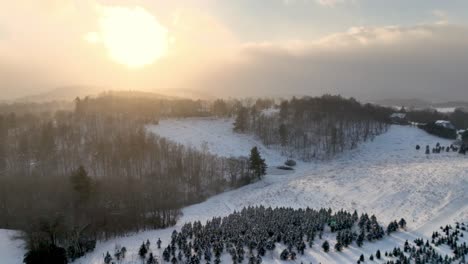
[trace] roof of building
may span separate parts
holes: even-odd
[[[390,118],[398,118],[402,119],[406,118],[406,113],[394,113],[390,115]]]

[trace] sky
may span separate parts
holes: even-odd
[[[191,0],[16,0],[0,2],[0,100],[45,92],[60,87],[85,86],[100,90],[120,89],[193,94],[222,97],[317,95],[325,93],[340,94],[366,100],[390,98],[418,98],[435,101],[468,99],[468,0]]]

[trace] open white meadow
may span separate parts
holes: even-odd
[[[294,171],[285,173],[274,168],[287,160],[276,150],[267,148],[251,136],[232,133],[232,119],[180,119],[176,120],[162,120],[159,125],[147,127],[153,132],[174,141],[222,156],[247,156],[251,147],[257,146],[270,168],[267,175],[259,182],[217,195],[201,203],[184,208],[183,213],[176,226],[167,229],[146,231],[97,243],[95,251],[73,262],[83,264],[103,264],[103,255],[108,251],[113,254],[115,245],[119,244],[128,248],[127,261],[133,259],[135,263],[141,263],[137,256],[138,247],[148,238],[152,243],[153,253],[159,257],[163,251],[155,249],[156,240],[160,237],[163,242],[163,248],[167,245],[172,230],[178,229],[185,223],[191,221],[205,221],[215,216],[223,216],[247,206],[261,205],[274,207],[313,208],[329,207],[335,210],[343,209],[362,213],[375,214],[385,227],[392,220],[405,218],[408,224],[407,232],[397,232],[389,238],[373,243],[365,243],[363,248],[359,248],[354,244],[340,252],[325,253],[320,249],[321,241],[317,240],[312,250],[308,248],[304,256],[298,256],[297,263],[354,263],[363,252],[365,255],[374,254],[378,248],[383,252],[403,243],[407,239],[411,240],[418,236],[428,236],[442,225],[468,220],[468,157],[453,152],[427,155],[423,153],[426,145],[434,146],[438,142],[443,146],[449,146],[451,141],[435,137],[417,128],[406,126],[391,126],[389,131],[371,141],[361,144],[358,148],[344,153],[330,160],[307,163],[299,162]],[[7,243],[5,237],[9,233],[3,230],[0,234],[0,255],[5,264],[21,263],[23,250],[18,249],[18,243]],[[278,257],[283,247],[277,247],[273,254],[267,253],[263,263],[279,263]],[[423,147],[418,152],[415,148],[416,143]],[[223,257],[229,264],[231,259],[227,255]],[[4,262],[4,255],[8,261]]]

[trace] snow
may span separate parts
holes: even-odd
[[[449,146],[452,141],[436,137],[414,127],[393,125],[386,134],[377,137],[372,141],[361,144],[358,148],[344,153],[331,160],[306,163],[299,162],[291,174],[269,173],[262,181],[231,191],[220,194],[201,203],[186,207],[176,226],[162,230],[151,230],[109,240],[98,243],[95,251],[75,261],[74,264],[95,264],[102,263],[103,255],[108,251],[112,253],[117,243],[128,248],[128,258],[137,261],[137,251],[142,242],[150,239],[153,249],[157,239],[162,238],[163,246],[169,241],[172,230],[178,229],[186,222],[198,220],[203,222],[215,216],[223,216],[249,205],[284,206],[297,208],[304,207],[356,210],[376,215],[379,221],[386,225],[390,221],[404,217],[408,223],[408,231],[399,232],[384,240],[372,243],[366,243],[363,248],[358,248],[354,245],[341,252],[324,253],[320,248],[321,241],[316,241],[314,248],[307,250],[305,255],[295,262],[354,263],[363,252],[367,256],[379,249],[383,252],[403,243],[406,239],[411,240],[419,236],[428,236],[442,225],[468,220],[468,157],[453,152],[427,155],[423,153],[426,145],[434,147],[438,141],[443,146]],[[275,150],[267,148],[251,135],[232,133],[232,119],[196,119],[163,120],[158,125],[146,127],[148,130],[174,141],[222,156],[246,156],[252,146],[257,146],[269,165],[274,167],[287,160]],[[277,259],[283,247],[279,246],[273,254],[264,259],[264,263],[282,263]],[[423,147],[418,152],[415,148],[416,143]],[[159,250],[153,250],[157,256],[163,253]]]
[[[22,263],[23,256],[24,252],[24,249],[22,241],[14,239],[18,232],[12,230],[0,229],[0,263],[11,264],[18,264]]]
[[[445,113],[450,113],[454,112],[457,108],[458,107],[439,107],[435,108],[438,112]]]
[[[262,181],[212,197],[206,201],[183,209],[183,215],[175,227],[162,230],[152,230],[99,243],[96,250],[74,263],[101,263],[103,253],[113,250],[114,246],[119,243],[131,250],[135,257],[139,245],[148,238],[154,243],[159,237],[163,240],[163,244],[168,242],[172,230],[178,229],[186,222],[199,220],[203,222],[215,216],[223,216],[246,206],[254,205],[322,208],[329,207],[335,210],[343,209],[374,214],[385,225],[390,221],[404,217],[408,223],[408,231],[394,234],[389,238],[373,243],[368,243],[362,248],[358,248],[354,245],[340,253],[336,252],[325,254],[320,249],[321,241],[317,241],[313,249],[308,249],[304,257],[298,259],[297,263],[303,262],[342,263],[355,263],[362,252],[367,256],[379,248],[382,252],[422,235],[427,236],[444,224],[468,220],[468,158],[453,152],[427,155],[423,151],[426,145],[435,146],[438,141],[443,146],[451,145],[452,141],[436,137],[414,127],[394,125],[390,127],[388,132],[375,138],[374,141],[361,144],[357,149],[344,153],[334,159],[309,163],[299,163],[292,174],[268,174]],[[163,120],[157,126],[148,126],[149,130],[171,140],[222,156],[246,156],[252,146],[257,146],[269,165],[273,167],[284,162],[286,158],[277,152],[264,146],[252,136],[232,132],[232,119],[209,119],[196,119]],[[278,247],[272,256],[264,260],[265,263],[280,263],[278,256],[282,249]],[[419,151],[415,150],[416,143],[423,146]]]
[[[193,147],[201,151],[208,151],[213,154],[221,156],[232,157],[248,156],[252,147],[257,146],[266,162],[270,164],[281,164],[287,159],[279,154],[277,151],[266,148],[262,143],[256,140],[249,135],[236,133],[232,132],[233,119],[195,118],[188,119],[178,119],[164,120],[160,121],[159,125],[151,125],[146,127],[151,131],[157,134],[187,146]]]
[[[280,109],[278,108],[271,107],[266,109],[265,109],[261,111],[262,114],[266,116],[271,116],[276,114],[280,112]]]
[[[430,219],[442,215],[450,224],[452,220],[468,220],[468,198],[466,191],[468,184],[468,158],[453,152],[425,155],[424,146],[429,145],[433,148],[438,142],[443,146],[449,146],[453,141],[433,136],[419,129],[408,126],[392,126],[387,133],[377,137],[373,142],[366,142],[357,149],[345,153],[332,160],[309,163],[299,163],[294,174],[284,175],[270,175],[260,182],[237,190],[219,195],[200,205],[186,208],[183,213],[214,207],[212,211],[218,211],[221,216],[235,209],[250,205],[258,204],[274,206],[311,207],[330,207],[334,209],[344,208],[350,210],[356,209],[376,214],[380,220],[387,222],[404,216],[412,228],[423,228]],[[275,150],[268,149],[251,136],[232,132],[232,120],[192,119],[162,121],[159,126],[153,126],[149,128],[153,132],[175,141],[202,149],[202,145],[207,145],[209,151],[221,156],[229,156],[233,153],[237,156],[246,155],[252,146],[257,146],[269,165],[274,166],[286,160]],[[414,149],[417,144],[423,147],[418,151]],[[213,214],[208,214],[205,219],[211,218]]]

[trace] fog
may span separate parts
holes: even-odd
[[[411,26],[374,26],[352,27],[346,31],[328,34],[315,38],[282,39],[271,41],[246,41],[237,35],[217,18],[202,10],[188,9],[178,9],[174,13],[155,10],[143,5],[168,31],[168,53],[150,65],[137,69],[129,69],[110,60],[107,48],[99,43],[87,43],[84,38],[91,32],[98,31],[99,10],[107,5],[90,0],[80,2],[47,0],[48,5],[34,4],[24,0],[8,3],[0,13],[0,100],[12,99],[33,94],[45,93],[60,87],[95,87],[87,90],[140,90],[176,94],[190,93],[195,95],[231,97],[265,96],[316,95],[325,93],[340,94],[366,100],[389,98],[417,98],[436,101],[468,99],[468,27],[442,21]],[[75,97],[76,89],[70,89],[70,98]]]
[[[283,45],[269,44],[248,44],[243,50],[244,61],[223,66],[213,70],[202,79],[200,88],[221,95],[239,96],[276,95],[317,95],[325,93],[341,94],[368,100],[390,98],[419,98],[435,101],[452,100],[468,98],[468,55],[466,51],[468,44],[468,32],[467,28],[451,25],[422,25],[409,28],[392,27],[380,28],[356,28],[344,33],[333,35],[315,42],[287,43]]]

